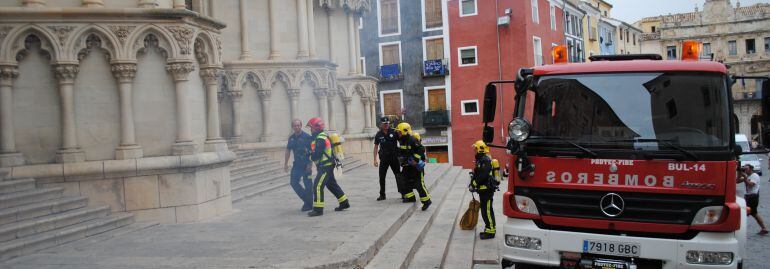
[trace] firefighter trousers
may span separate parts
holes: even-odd
[[[480,201],[480,209],[483,220],[485,223],[485,233],[494,234],[496,233],[496,226],[493,206],[493,202],[494,190],[486,189],[484,190],[478,190]]]
[[[328,188],[331,193],[336,197],[339,203],[347,202],[347,197],[344,192],[338,184],[334,176],[334,165],[329,165],[324,167],[317,167],[317,175],[314,181],[313,208],[317,211],[322,211],[324,207],[324,188]]]
[[[398,160],[394,154],[380,154],[379,177],[379,183],[380,189],[379,194],[384,197],[385,193],[385,181],[388,169],[389,168],[391,169],[396,179],[396,186],[398,191],[403,197],[405,192],[402,181],[400,175],[400,166]]]
[[[424,173],[420,171],[412,165],[403,167],[402,172],[402,176],[404,183],[405,187],[405,191],[404,198],[412,198],[415,196],[413,190],[416,189],[420,197],[420,202],[425,202],[430,201],[430,196],[425,184],[424,179]]]

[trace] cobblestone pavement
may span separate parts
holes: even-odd
[[[749,217],[748,222],[747,259],[744,268],[749,269],[761,269],[770,268],[770,235],[762,236],[756,234],[760,229],[753,217]],[[770,225],[770,172],[768,169],[768,161],[766,156],[761,156],[760,160],[763,167],[763,174],[760,186],[760,201],[759,212],[765,221],[766,225]],[[743,193],[745,189],[742,183],[737,186],[739,193]]]

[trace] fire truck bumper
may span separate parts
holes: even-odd
[[[677,268],[710,268],[736,268],[742,260],[739,241],[733,233],[701,232],[691,240],[667,239],[608,235],[540,229],[532,220],[508,218],[502,229],[504,237],[501,241],[500,251],[504,267],[517,263],[557,267],[562,265],[574,268],[623,268],[630,269],[641,268],[648,268],[647,264],[658,264],[650,268],[672,269]],[[611,254],[606,251],[588,250],[591,245],[603,244],[604,248],[614,243],[613,251],[621,247],[626,251],[634,250],[632,255],[623,255]],[[601,262],[618,263],[609,266]]]

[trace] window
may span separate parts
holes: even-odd
[[[460,16],[468,16],[477,15],[477,5],[476,0],[461,0],[461,5]]]
[[[624,39],[623,35],[623,31],[621,28],[620,33],[619,37],[621,41],[622,40]]]
[[[746,48],[746,53],[748,54],[752,54],[756,53],[755,39],[747,39],[745,40]]]
[[[552,30],[556,30],[556,9],[554,5],[550,5],[550,18],[551,28]]]
[[[446,89],[442,86],[437,86],[435,87],[425,87],[424,89],[425,103],[425,107],[426,111],[434,111],[447,110],[446,99]]]
[[[463,100],[465,101],[461,101],[461,109],[462,107],[461,115],[479,115],[478,102],[478,100]]]
[[[711,47],[710,43],[703,43],[702,48],[702,52],[703,50],[702,56],[709,57],[711,57],[712,51],[711,52]]]
[[[403,107],[403,101],[402,90],[388,90],[386,91],[380,91],[381,109],[382,115],[389,116],[396,116],[399,118],[401,118]]]
[[[396,64],[400,64],[401,62],[400,47],[400,43],[393,43],[389,44],[380,44],[380,56],[381,66],[384,66]]]
[[[476,65],[478,64],[477,59],[477,49],[476,45],[471,47],[463,47],[458,49],[458,53],[460,61],[459,66],[471,66]]]
[[[363,16],[360,16],[359,19],[358,28],[359,30],[363,29],[363,22],[364,24]]]
[[[636,35],[634,32],[633,37],[633,45],[636,45]]]
[[[677,55],[676,50],[677,52],[677,47],[675,46],[668,46],[667,49],[667,60],[675,60],[677,59]]]
[[[541,39],[538,37],[533,37],[533,42],[534,60],[534,64],[535,66],[539,66],[543,65],[542,44]]]
[[[443,24],[442,11],[442,7],[441,0],[423,0],[424,24],[424,29],[441,28]]]
[[[765,37],[764,40],[764,48],[765,52],[770,52],[770,37]]]
[[[571,21],[571,17],[569,13],[570,12],[565,11],[564,13],[565,15],[564,19],[565,29],[565,33],[574,34],[573,32],[569,32],[572,30],[571,25],[572,25]]]
[[[366,69],[366,64],[365,57],[360,57],[360,63],[362,70],[362,74],[367,74]]]
[[[445,58],[444,53],[444,42],[443,38],[426,39],[424,44],[425,52],[424,60],[432,60],[443,59]]]
[[[398,0],[378,0],[379,7],[378,12],[380,24],[380,35],[395,35],[400,33],[399,24],[399,10]]]
[[[733,40],[729,41],[728,42],[728,53],[730,56],[734,56],[737,55],[737,41]]]
[[[651,32],[654,33],[656,32],[656,26],[651,26]]]
[[[538,4],[538,0],[531,0],[532,10],[532,16],[533,22],[538,23],[539,23],[539,13]]]

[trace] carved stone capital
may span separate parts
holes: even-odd
[[[221,68],[202,68],[200,71],[200,75],[203,80],[204,84],[209,85],[218,85],[219,79],[223,72]]]
[[[338,94],[338,91],[336,90],[328,90],[327,93],[327,98],[330,100],[334,100]]]
[[[120,82],[131,82],[135,77],[137,70],[137,64],[133,63],[119,63],[111,65],[111,70],[115,78]]]
[[[189,62],[179,62],[177,63],[171,63],[167,64],[166,69],[173,77],[175,81],[183,81],[188,80],[188,74],[195,70],[194,64]]]
[[[318,98],[325,99],[328,97],[329,93],[330,92],[326,89],[314,89],[313,91],[314,93]]]
[[[298,99],[300,94],[300,90],[298,89],[288,89],[287,92],[290,98],[293,99]]]
[[[364,105],[369,105],[371,101],[371,99],[367,97],[365,98],[361,98],[361,102],[362,101]]]
[[[15,78],[17,78],[19,75],[18,67],[14,66],[0,66],[0,85],[5,86],[10,86]]]
[[[54,74],[57,79],[61,83],[74,83],[75,78],[76,78],[79,71],[79,66],[75,64],[60,64],[53,67]]]
[[[242,98],[243,94],[243,92],[241,91],[228,91],[227,94],[230,99],[234,101],[238,101]]]
[[[256,91],[257,95],[263,100],[270,100],[271,98],[271,90],[261,89]]]
[[[346,106],[351,104],[352,100],[352,97],[342,97],[342,100],[343,102]]]
[[[180,48],[180,53],[184,55],[191,54],[192,50],[191,49],[191,42],[193,37],[194,31],[191,27],[175,26],[166,26],[166,29],[171,32],[173,36]]]

